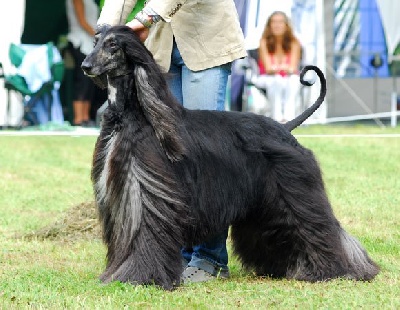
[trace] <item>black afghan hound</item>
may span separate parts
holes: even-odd
[[[101,131],[94,150],[92,175],[95,197],[103,230],[103,239],[108,248],[106,269],[101,276],[102,281],[107,282],[115,280],[137,284],[156,284],[168,290],[179,284],[182,271],[181,247],[199,244],[230,225],[234,249],[244,266],[260,275],[311,281],[322,281],[340,277],[359,280],[370,280],[379,272],[379,268],[368,256],[357,240],[345,232],[334,215],[326,194],[319,166],[311,151],[301,146],[290,132],[314,112],[323,101],[326,91],[326,81],[321,71],[316,66],[309,66],[302,72],[301,82],[306,70],[314,70],[320,78],[321,86],[320,96],[312,106],[295,119],[283,125],[263,116],[240,112],[185,110],[173,97],[168,89],[165,77],[150,53],[129,27],[117,26],[105,29],[98,36],[95,47],[82,64],[82,68],[99,86],[108,87],[109,105],[103,116]]]

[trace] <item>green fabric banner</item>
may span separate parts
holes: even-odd
[[[127,19],[127,21],[131,21],[137,13],[138,12],[144,7],[145,0],[138,0],[133,10],[129,15]],[[100,8],[102,8],[105,0],[100,0]]]

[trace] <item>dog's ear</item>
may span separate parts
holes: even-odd
[[[122,42],[126,60],[133,69],[138,102],[146,118],[154,129],[156,135],[168,158],[172,161],[176,161],[181,159],[185,153],[185,149],[179,126],[179,117],[181,109],[170,93],[163,74],[160,68],[156,63],[151,53],[140,40],[140,38],[128,27],[122,26],[118,29],[124,34]]]
[[[181,159],[185,153],[185,149],[179,126],[179,120],[180,110],[175,108],[174,104],[170,105],[166,104],[165,99],[170,100],[174,99],[167,96],[163,98],[163,93],[170,93],[166,90],[167,85],[161,76],[154,76],[154,72],[150,76],[144,67],[138,66],[135,69],[135,79],[138,98],[139,103],[142,108],[146,118],[152,126],[168,158],[172,161],[177,161]],[[161,71],[156,74],[162,75]]]

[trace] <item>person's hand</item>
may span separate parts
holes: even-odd
[[[141,41],[144,42],[147,38],[149,34],[149,29],[142,24],[142,23],[135,19],[133,19],[133,20],[127,23],[126,26],[130,27],[138,36]]]

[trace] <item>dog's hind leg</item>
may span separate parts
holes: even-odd
[[[319,281],[342,277],[360,280],[370,280],[378,273],[379,269],[356,240],[343,230],[334,215],[325,192],[319,167],[313,156],[305,156],[286,158],[286,163],[279,160],[269,174],[265,192],[266,197],[258,210],[254,211],[243,220],[232,227],[232,235],[235,251],[240,257],[244,266],[255,270],[257,274],[311,281]]]
[[[290,253],[287,253],[288,247],[282,247],[281,250],[272,243],[268,243],[268,240],[263,236],[264,231],[260,225],[261,224],[256,217],[250,216],[245,220],[241,221],[232,225],[231,230],[231,237],[233,244],[234,253],[238,255],[241,262],[246,270],[252,271],[254,270],[257,275],[277,277],[285,277],[288,264],[287,259]]]

